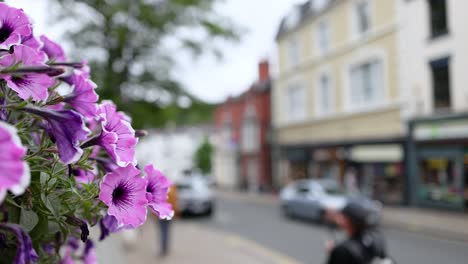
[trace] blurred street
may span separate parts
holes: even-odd
[[[150,221],[140,230],[135,244],[131,247],[124,247],[121,234],[114,235],[109,243],[121,243],[120,247],[125,250],[116,252],[114,247],[110,252],[100,251],[102,263],[111,263],[109,257],[113,257],[112,263],[206,263],[323,263],[325,257],[324,242],[328,235],[326,227],[311,223],[288,219],[281,215],[275,200],[269,197],[236,193],[218,193],[216,208],[212,218],[191,217],[176,220],[173,224],[173,237],[171,253],[167,258],[158,258],[157,224]],[[385,226],[384,231],[388,241],[390,254],[400,263],[463,263],[468,257],[468,242],[455,239],[442,238],[438,236],[432,236],[418,230],[409,231],[395,227],[389,228]],[[116,257],[119,252],[123,253],[122,258]]]

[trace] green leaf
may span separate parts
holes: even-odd
[[[20,218],[20,225],[28,232],[32,231],[38,223],[39,221],[38,215],[33,211],[31,210],[21,209]]]
[[[40,175],[40,182],[42,186],[45,186],[50,177],[47,173],[41,172]]]
[[[52,193],[45,198],[45,205],[54,216],[57,220],[60,219],[60,209],[61,205],[59,197],[55,194]]]

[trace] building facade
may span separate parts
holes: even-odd
[[[298,178],[330,178],[336,180],[347,188],[356,188],[373,197],[388,203],[402,203],[405,199],[406,174],[405,169],[405,127],[402,118],[401,90],[398,66],[398,51],[398,1],[346,0],[313,0],[297,6],[282,21],[276,38],[278,49],[279,73],[273,89],[273,118],[278,155],[276,182],[279,186]]]
[[[243,188],[253,191],[270,189],[272,184],[271,175],[271,164],[269,134],[271,129],[270,106],[271,97],[270,99],[271,81],[268,61],[262,61],[258,67],[258,79],[247,91],[236,97],[229,98],[223,103],[218,106],[215,113],[216,143],[215,156],[215,176],[222,187],[237,188]]]
[[[448,0],[415,0],[409,1],[399,0],[398,11],[400,23],[399,43],[402,60],[400,67],[401,82],[404,101],[403,115],[408,124],[408,172],[410,176],[410,200],[413,205],[459,209],[468,209],[468,73],[468,34],[465,11],[468,7],[468,1]]]

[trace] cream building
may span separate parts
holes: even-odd
[[[283,184],[292,179],[301,178],[332,178],[349,188],[358,187],[368,194],[384,201],[398,203],[402,202],[405,178],[403,162],[404,154],[405,127],[402,121],[402,104],[399,66],[402,62],[398,61],[399,43],[397,10],[399,1],[375,0],[310,0],[301,5],[296,6],[282,22],[278,31],[277,39],[279,71],[273,90],[273,119],[279,151],[277,183]]]

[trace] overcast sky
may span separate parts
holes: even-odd
[[[182,58],[181,66],[176,72],[177,76],[185,84],[189,91],[201,98],[210,102],[219,102],[231,95],[236,95],[247,89],[250,84],[257,79],[257,63],[264,58],[268,58],[274,62],[276,53],[275,48],[274,37],[281,18],[290,10],[295,3],[303,2],[305,0],[226,0],[219,8],[220,12],[230,17],[238,24],[247,29],[248,33],[242,37],[241,43],[234,45],[226,45],[223,49],[225,56],[221,62],[211,57],[204,57],[195,62],[189,58]],[[46,34],[55,39],[59,38],[61,33],[59,30],[48,30],[47,22],[47,0],[11,0],[7,2],[15,6],[23,8],[32,18],[35,24],[35,31],[39,34]]]

